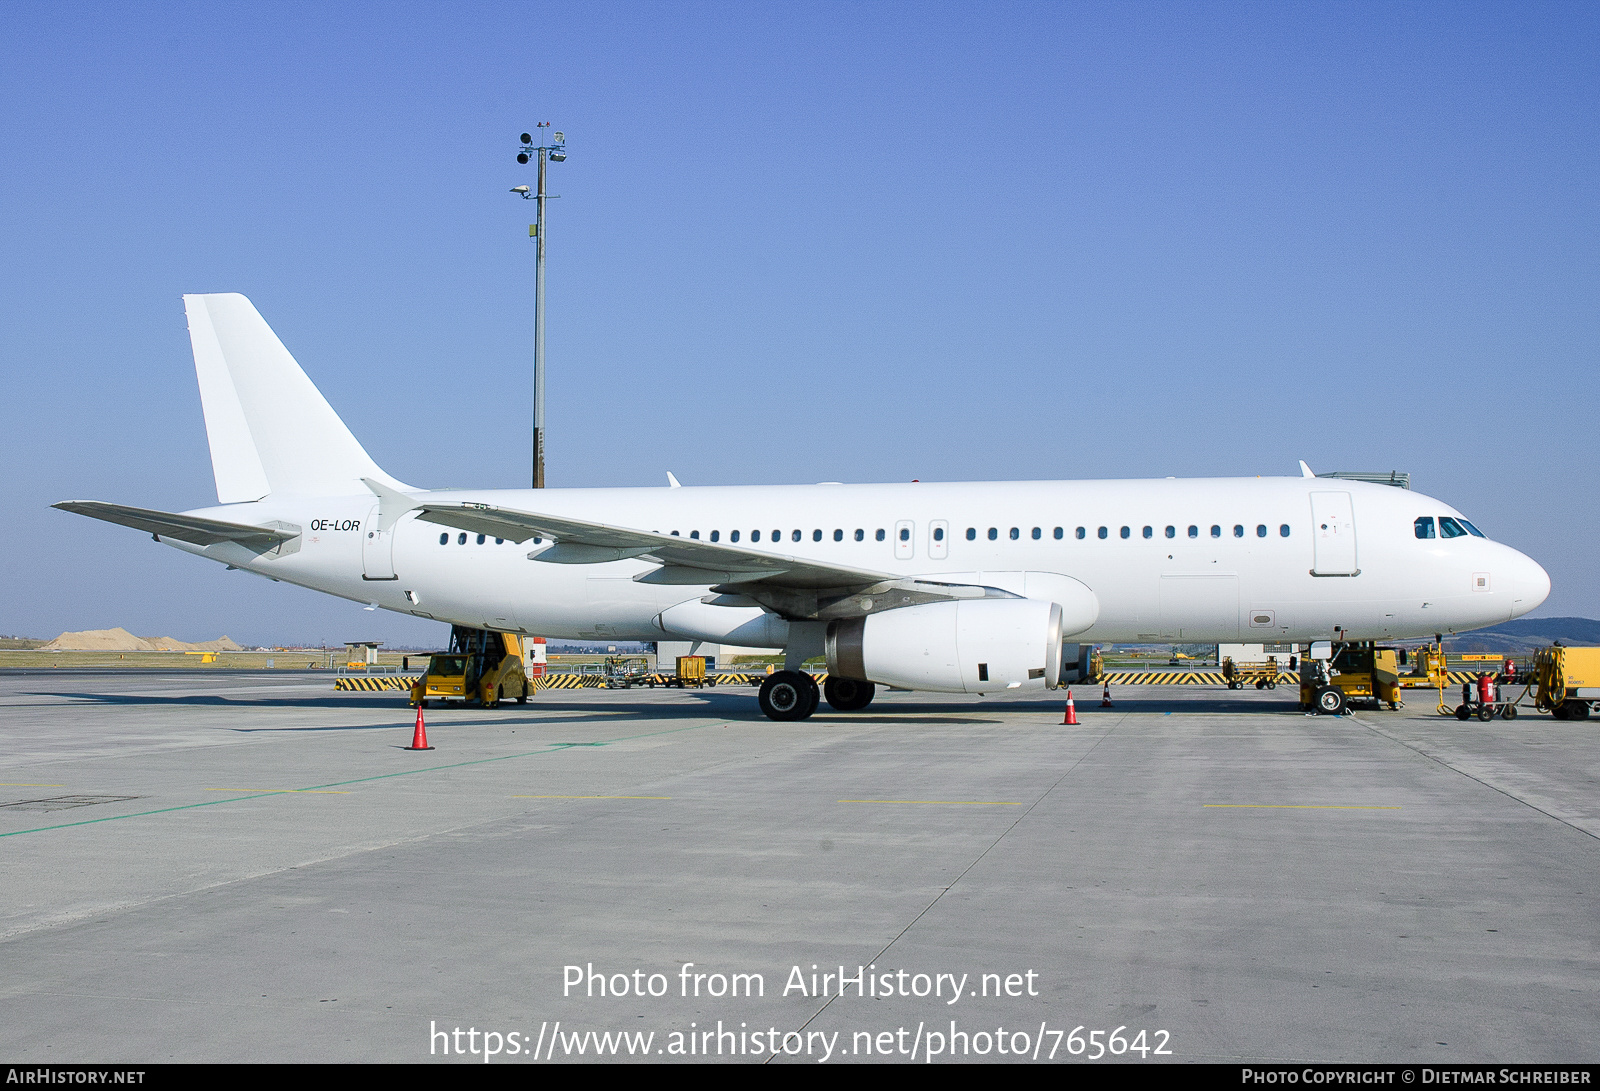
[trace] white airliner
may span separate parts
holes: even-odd
[[[376,466],[246,297],[221,294],[184,297],[220,505],[176,514],[85,500],[55,506],[152,533],[157,541],[237,568],[402,613],[490,630],[580,639],[683,639],[783,649],[786,663],[760,689],[761,710],[776,720],[802,719],[816,710],[821,693],[801,662],[826,654],[829,703],[839,711],[866,707],[877,686],[954,693],[1057,688],[1092,642],[1382,640],[1462,631],[1506,621],[1536,608],[1549,595],[1549,577],[1530,557],[1487,538],[1451,506],[1408,489],[1311,475],[1282,478],[718,487],[428,491],[396,481]]]

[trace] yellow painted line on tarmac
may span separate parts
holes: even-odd
[[[913,804],[940,805],[1012,806],[1019,806],[1023,803],[1008,801],[975,801],[967,800],[963,801],[947,800],[860,800],[840,799],[839,803]]]
[[[1352,809],[1359,810],[1398,810],[1403,808],[1397,805],[1318,805],[1244,804],[1204,804],[1203,808],[1258,809],[1323,809],[1346,810]]]
[[[313,789],[283,789],[209,788],[205,791],[254,793],[269,794],[353,794],[346,791],[336,791]]]
[[[514,800],[670,800],[670,795],[514,795]]]

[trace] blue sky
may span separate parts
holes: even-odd
[[[1542,613],[1600,616],[1592,554],[1600,510],[1591,419],[1597,391],[1600,9],[1582,4],[851,4],[63,5],[10,4],[0,50],[0,357],[7,470],[0,631],[30,635],[120,624],[143,634],[250,641],[437,640],[437,628],[221,570],[117,529],[48,509],[54,500],[89,497],[178,510],[215,501],[180,294],[239,290],[252,299],[385,470],[418,485],[520,486],[527,472],[532,265],[515,135],[546,119],[569,134],[570,160],[551,168],[548,454],[551,485],[658,484],[669,468],[687,483],[1245,475],[1394,467],[1548,567],[1555,588]]]

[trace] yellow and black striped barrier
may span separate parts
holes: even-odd
[[[1102,675],[1094,681],[1116,685],[1212,685],[1225,686],[1228,682],[1220,671],[1177,671],[1173,672],[1135,671],[1131,672],[1113,672]],[[1475,683],[1480,671],[1447,671],[1447,684]],[[1434,683],[1427,679],[1402,676],[1400,684],[1404,688],[1435,688]],[[1298,685],[1299,675],[1281,670],[1275,679],[1278,685]],[[1257,675],[1241,679],[1247,687],[1253,685]]]
[[[354,675],[337,677],[335,684],[336,691],[382,691],[402,689],[409,690],[418,678],[399,675],[387,675],[359,676]]]

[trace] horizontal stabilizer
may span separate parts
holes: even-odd
[[[298,536],[299,531],[235,523],[187,515],[93,501],[70,501],[51,505],[56,508],[144,531],[160,537],[170,538],[199,546],[208,546],[223,542],[235,542],[264,552]]]

